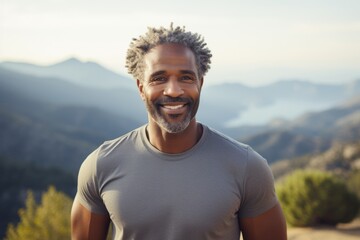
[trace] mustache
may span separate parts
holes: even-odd
[[[160,98],[155,101],[155,104],[159,104],[174,103],[178,102],[187,103],[191,103],[194,101],[190,98],[178,97],[174,97],[176,98],[165,96],[167,97],[164,97]]]

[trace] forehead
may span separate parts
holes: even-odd
[[[182,45],[176,44],[163,44],[157,46],[153,48],[144,56],[145,74],[154,72],[159,71],[184,70],[193,71],[197,73],[195,57],[194,53],[189,48]]]

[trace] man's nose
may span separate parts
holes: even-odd
[[[180,83],[174,78],[172,78],[166,83],[164,91],[164,95],[172,97],[178,97],[184,94],[183,88],[182,88]]]

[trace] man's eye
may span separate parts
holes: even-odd
[[[183,77],[182,75],[180,79],[186,81],[192,81],[195,79],[191,76],[185,75]]]
[[[158,76],[153,78],[152,77],[152,82],[162,82],[166,81],[166,78],[162,76]]]

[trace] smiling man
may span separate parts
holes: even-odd
[[[199,240],[203,239],[220,240],[238,240],[242,231],[244,240],[286,239],[286,224],[274,190],[274,184],[272,174],[265,160],[248,146],[231,139],[196,121],[196,113],[199,106],[200,96],[205,74],[210,66],[211,53],[200,36],[171,25],[170,28],[150,28],[145,35],[133,40],[127,53],[127,67],[136,80],[140,95],[146,105],[148,113],[148,124],[118,138],[104,143],[85,160],[79,172],[78,187],[72,210],[72,239],[106,239],[109,224],[113,225],[113,239],[154,240]]]
[[[184,131],[188,126],[190,122],[194,117],[198,107],[199,101],[199,97],[202,81],[200,81],[197,73],[195,59],[191,50],[180,45],[174,44],[164,44],[153,48],[144,58],[145,67],[144,76],[145,81],[136,80],[142,97],[146,104],[149,113],[151,117],[150,120],[153,120],[160,126],[170,133],[178,133]],[[168,79],[170,84],[166,85]]]

